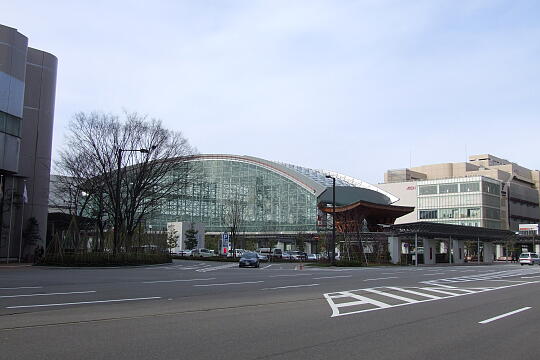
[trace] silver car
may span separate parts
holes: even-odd
[[[540,258],[538,254],[530,252],[528,252],[520,254],[519,258],[519,262],[521,266],[525,265],[526,264],[530,265],[539,264],[540,266]]]

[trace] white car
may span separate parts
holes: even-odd
[[[246,251],[243,249],[235,249],[235,255],[234,257],[238,257],[238,258],[242,257],[242,256]],[[227,257],[233,257],[233,251],[231,249],[231,251],[227,253]]]
[[[195,257],[211,257],[215,256],[214,252],[215,251],[203,248],[202,248],[200,249],[196,249],[191,252],[190,256]]]
[[[530,265],[534,265],[535,263],[540,265],[540,258],[538,254],[536,253],[527,252],[525,253],[520,254],[519,258],[519,262],[522,266],[526,264]]]

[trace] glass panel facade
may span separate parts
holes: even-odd
[[[424,195],[437,194],[437,185],[422,185],[424,186],[419,186],[419,193],[420,195]]]
[[[482,217],[493,219],[500,219],[500,209],[491,208],[489,207],[485,207],[483,211],[484,211],[484,216]]]
[[[483,177],[430,180],[419,182],[418,187],[417,207],[418,211],[418,219],[450,224],[472,226],[482,226],[499,229],[501,212],[500,184]]]
[[[479,207],[477,208],[461,208],[460,211],[460,218],[480,218],[480,209]]]
[[[439,212],[439,217],[442,218],[458,218],[459,214],[459,209],[457,208],[451,208],[449,209],[440,209]]]
[[[420,219],[436,219],[438,218],[437,213],[438,211],[435,209],[432,209],[428,210],[421,210],[419,211],[419,215]]]
[[[458,191],[458,184],[440,184],[439,187],[439,193],[443,194],[446,193],[457,193]]]
[[[231,211],[231,203],[238,203],[244,211],[244,220],[239,232],[287,232],[316,231],[317,200],[314,194],[292,181],[268,169],[245,162],[224,160],[188,161],[189,173],[187,181],[179,183],[175,194],[161,204],[159,212],[146,221],[155,228],[165,229],[167,222],[178,221],[187,221],[204,224],[206,232],[227,232],[226,214]]]
[[[486,194],[482,194],[482,200],[484,205],[500,208],[501,204],[501,200],[499,196],[494,196]]]
[[[493,183],[485,181],[482,182],[482,186],[483,192],[484,192],[495,195],[500,195],[500,185],[498,184]]]
[[[460,192],[476,192],[480,191],[480,183],[478,182],[469,182],[465,183],[461,183],[460,186]]]
[[[0,111],[0,131],[12,135],[19,137],[20,137],[21,127],[21,119],[18,118],[9,114]]]

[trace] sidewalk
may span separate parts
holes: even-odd
[[[30,267],[34,265],[31,263],[17,263],[19,262],[4,263],[6,262],[2,263],[0,261],[0,269],[15,268],[19,268]]]

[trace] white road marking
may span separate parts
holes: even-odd
[[[387,292],[383,292],[375,289],[366,289],[365,291],[384,296],[400,300],[404,301],[408,303],[415,303],[419,301],[414,299],[408,298],[391,293]]]
[[[297,285],[285,286],[269,288],[264,288],[260,290],[271,290],[282,289],[291,288],[308,287],[318,286],[321,284],[305,284],[303,285]]]
[[[265,266],[261,269],[266,269],[272,266],[274,264],[270,264],[270,265]]]
[[[76,291],[74,292],[66,292],[46,293],[25,294],[13,295],[6,295],[0,296],[0,298],[9,298],[24,297],[45,296],[60,295],[79,294],[94,293],[97,291]]]
[[[380,301],[363,296],[349,292],[344,292],[344,296],[345,295],[354,299],[359,300],[351,303],[358,303],[371,304],[376,306],[379,308],[387,308],[392,306],[390,305]],[[348,306],[349,303],[343,303],[339,304],[335,304],[339,307]]]
[[[540,276],[528,276],[524,277],[520,277],[523,279],[537,278],[540,277]]]
[[[161,299],[161,297],[145,297],[143,298],[135,298],[119,299],[103,300],[89,301],[75,302],[63,303],[45,304],[27,305],[15,306],[11,306],[5,308],[7,309],[27,308],[38,307],[46,307],[61,306],[76,305],[83,304],[106,303],[116,302],[137,301],[142,300]]]
[[[233,285],[250,284],[261,283],[265,281],[249,281],[247,282],[240,282],[224,283],[208,284],[204,284],[192,285],[195,287],[201,287],[220,286]]]
[[[321,279],[325,279],[342,278],[348,278],[353,276],[351,275],[342,275],[340,276],[330,276],[320,277],[312,278],[315,280]]]
[[[283,275],[275,275],[269,276],[270,278],[281,277],[288,277],[305,276],[311,276],[314,274],[285,274]]]
[[[363,281],[372,281],[381,280],[392,279],[396,279],[399,277],[383,277],[381,278],[376,278],[366,279]]]
[[[390,289],[396,290],[407,293],[424,297],[431,299],[441,299],[441,297],[433,295],[420,292],[408,289],[396,287],[387,287]]]
[[[529,281],[531,282],[508,285],[497,287],[481,287],[467,288],[451,287],[445,286],[444,288],[426,287],[411,287],[407,288],[395,287],[382,287],[360,289],[329,293],[323,294],[332,310],[332,317],[344,316],[389,308],[414,304],[480,293],[530,284],[538,284],[540,281]],[[368,297],[370,293],[376,294],[382,296],[386,296],[397,299],[404,302],[397,304],[388,304],[379,298],[376,300]],[[405,296],[387,292],[388,289],[404,293],[408,293],[425,298],[422,300],[412,299]],[[342,298],[353,298],[348,302],[337,303],[333,300]],[[424,292],[436,292],[442,295],[436,296]],[[359,294],[355,292],[363,292],[363,296]]]
[[[428,276],[439,275],[443,275],[446,273],[429,273],[425,274],[422,274],[426,276],[426,275]]]
[[[432,288],[423,288],[426,290],[434,292],[443,294],[452,296],[456,295],[456,293],[448,291]]]
[[[238,263],[234,262],[236,263],[229,263],[225,265],[218,266],[212,267],[206,267],[201,269],[195,270],[198,272],[206,272],[220,270],[238,266]]]
[[[527,310],[532,308],[530,307],[524,307],[510,312],[493,317],[479,322],[479,324],[485,324],[508,316]]]
[[[187,279],[169,280],[165,280],[149,281],[141,282],[146,284],[157,283],[163,283],[180,282],[184,282],[201,281],[214,280],[217,278],[201,278],[197,279]]]
[[[26,289],[33,289],[44,288],[41,286],[22,286],[20,287],[12,287],[0,288],[0,290],[9,290]]]

